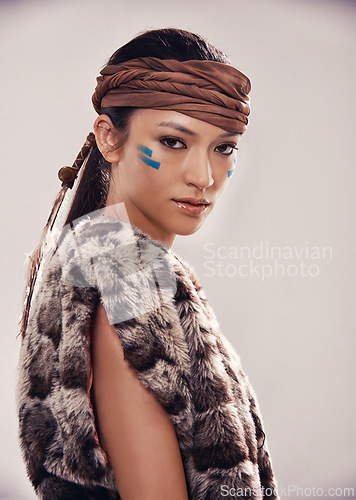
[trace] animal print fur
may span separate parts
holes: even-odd
[[[107,216],[89,214],[72,227],[65,228],[55,250],[46,263],[41,280],[36,286],[26,331],[21,347],[18,383],[19,436],[28,475],[39,498],[44,500],[69,499],[120,499],[108,458],[99,443],[90,396],[91,380],[90,333],[96,307],[101,300],[122,343],[125,358],[136,371],[141,383],[152,392],[167,412],[174,425],[182,457],[190,500],[214,500],[234,497],[221,494],[232,488],[244,488],[246,493],[245,499],[277,499],[276,484],[256,397],[234,349],[220,330],[216,317],[192,268],[171,251],[164,243],[155,240],[136,227]]]

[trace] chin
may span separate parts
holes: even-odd
[[[190,223],[183,223],[174,229],[173,230],[175,234],[185,236],[191,235],[195,233],[201,228],[205,221],[205,219],[201,221],[193,221]]]

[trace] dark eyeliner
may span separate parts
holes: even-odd
[[[186,149],[186,144],[180,139],[173,136],[164,136],[166,137],[161,137],[159,140],[162,145],[167,148],[172,149]],[[171,139],[180,143],[185,147],[179,147],[179,148],[171,146],[170,146],[163,141],[167,141],[168,140]]]
[[[239,147],[238,149],[237,145],[229,143],[223,143],[218,146],[217,147],[217,148],[221,146],[226,146],[231,148],[231,151],[229,153],[225,153],[221,152],[219,153],[225,156],[229,156],[232,155],[233,152],[239,150]]]
[[[224,143],[224,145],[226,145],[237,151],[238,150],[240,149],[234,144]]]

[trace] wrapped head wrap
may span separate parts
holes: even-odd
[[[176,60],[162,59],[151,57],[142,57],[119,64],[106,66],[100,73],[92,100],[95,109],[99,114],[102,108],[116,106],[124,106],[162,110],[172,110],[209,123],[231,132],[242,133],[246,131],[250,109],[248,95],[251,89],[250,81],[245,75],[232,66],[219,62],[207,60],[190,60],[181,62]]]

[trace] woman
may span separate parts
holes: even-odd
[[[277,498],[276,485],[255,395],[232,347],[222,333],[193,269],[170,250],[176,235],[196,233],[217,202],[235,168],[237,144],[248,123],[250,82],[246,76],[231,66],[225,55],[198,36],[182,30],[168,29],[142,33],[115,52],[98,78],[92,102],[99,115],[73,167],[64,167],[58,172],[63,184],[43,233],[42,241],[33,254],[21,329],[22,340],[18,397],[21,445],[31,481],[40,499],[67,499],[112,498],[147,500],[216,499],[222,497]],[[71,188],[83,163],[79,184],[62,231],[53,251],[42,261],[40,281],[38,273],[48,230],[52,227],[67,188]]]

